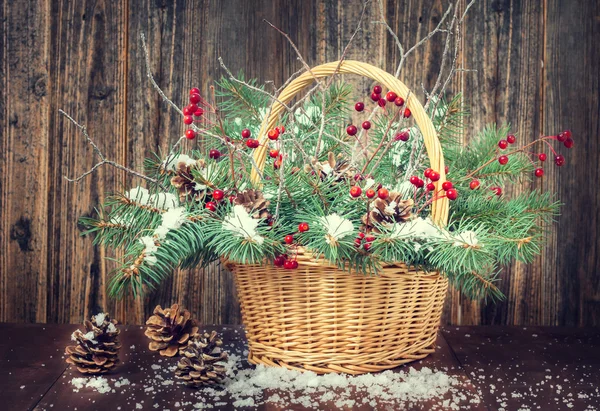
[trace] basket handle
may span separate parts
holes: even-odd
[[[350,60],[344,60],[319,65],[304,73],[288,84],[274,103],[269,116],[264,119],[259,132],[258,139],[261,144],[255,151],[253,156],[257,166],[262,171],[265,165],[267,152],[267,145],[262,145],[266,140],[268,130],[274,128],[279,116],[285,108],[280,102],[286,105],[294,96],[311,84],[317,79],[338,73],[343,74],[355,74],[365,76],[382,84],[387,88],[396,92],[401,96],[409,96],[405,104],[409,107],[414,118],[422,133],[426,150],[430,160],[431,167],[440,173],[440,179],[436,184],[436,191],[445,180],[445,165],[441,145],[433,124],[422,105],[413,93],[409,93],[409,88],[402,82],[390,74],[376,67],[366,63]],[[432,203],[431,219],[438,225],[446,225],[448,218],[449,203],[447,198],[443,198]],[[260,173],[253,167],[251,176],[252,182],[256,185],[260,184]]]

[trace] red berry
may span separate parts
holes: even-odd
[[[405,142],[409,140],[410,134],[407,130],[405,130],[396,134],[395,139],[395,141],[403,141]]]
[[[507,148],[508,146],[508,141],[506,140],[500,140],[498,143],[498,147],[503,150]]]
[[[292,260],[292,269],[297,269],[299,265],[300,264],[296,261],[298,260]]]
[[[363,111],[365,107],[363,102],[357,102],[355,105],[355,109],[357,112],[361,112]]]
[[[452,188],[446,191],[446,196],[448,199],[453,201],[457,199],[458,195],[457,190]]]
[[[279,154],[279,151],[275,149],[271,149],[273,150],[270,150],[269,155],[271,158],[277,158]]]
[[[198,106],[195,104],[189,104],[187,107],[192,114],[198,110]]]
[[[280,135],[284,133],[285,131],[285,127],[283,125],[276,127],[276,128]]]
[[[308,223],[304,222],[298,225],[298,231],[301,232],[305,232],[309,230],[309,226]]]
[[[361,232],[359,232],[358,235],[358,237],[362,239],[365,238],[365,233]]]
[[[560,142],[564,142],[567,138],[567,137],[564,131],[560,133],[557,136],[557,140]]]
[[[408,107],[404,109],[404,114],[403,114],[405,118],[407,118],[411,117],[411,111]]]
[[[554,159],[556,166],[563,166],[565,162],[564,156],[560,155],[556,155]]]
[[[351,136],[352,136],[356,135],[358,131],[356,126],[352,125],[349,125],[346,130],[347,134]]]
[[[195,87],[190,89],[189,94],[190,96],[194,94],[199,94],[200,92],[201,91],[197,88]]]
[[[506,139],[509,144],[514,144],[516,141],[516,137],[513,135],[507,135]]]
[[[358,186],[352,186],[350,189],[350,195],[355,198],[359,198],[362,193],[362,189]]]
[[[471,190],[479,189],[480,183],[477,179],[473,179],[470,183],[469,185]]]
[[[183,113],[185,116],[189,116],[193,115],[194,112],[188,107],[190,106],[187,106],[183,108]]]
[[[434,169],[429,168],[425,169],[424,174],[424,175],[426,178],[430,178],[430,175],[433,170]]]
[[[366,130],[369,130],[371,127],[371,122],[369,121],[364,121],[362,124],[362,128]]]
[[[535,171],[535,176],[539,178],[543,176],[544,174],[544,170],[541,168],[537,168]]]
[[[199,103],[201,100],[200,94],[198,93],[192,93],[194,94],[190,94],[189,101],[190,103],[195,104]]]
[[[366,194],[367,198],[372,199],[370,198],[374,198],[376,194],[375,190],[371,189],[368,189],[365,194]]]
[[[434,191],[435,189],[435,185],[432,183],[428,183],[426,187],[427,191]]]
[[[496,187],[492,187],[491,189],[495,194],[496,196],[500,197],[502,194],[502,188],[497,186]]]
[[[371,236],[367,236],[364,238],[366,242],[370,243],[374,241],[375,241],[376,238],[374,236],[370,235]]]
[[[189,125],[193,123],[193,117],[189,115],[185,115],[183,119],[184,124]]]
[[[217,211],[216,210],[216,203],[210,201],[206,203],[205,208],[213,212]]]
[[[284,238],[285,243],[288,244],[292,244],[294,240],[294,239],[293,235],[286,235]]]
[[[389,191],[388,190],[384,188],[380,188],[377,193],[378,197],[383,200],[387,199],[389,195]]]
[[[250,138],[251,136],[251,131],[248,129],[243,129],[241,133],[241,136],[244,138]]]
[[[294,269],[294,260],[286,260],[283,265],[284,269]],[[296,263],[297,265],[297,262]]]
[[[221,190],[218,189],[214,190],[212,195],[213,199],[217,200],[218,201],[222,200],[224,197],[224,192]]]
[[[365,243],[363,246],[363,247],[365,251],[369,251],[371,247],[371,243]]]
[[[453,188],[453,184],[449,181],[447,181],[442,184],[442,189],[445,191],[447,191]]]
[[[278,255],[274,260],[274,265],[278,267],[279,267],[283,266],[286,261],[286,260],[285,256],[281,255]]]
[[[259,146],[260,144],[258,140],[253,139],[249,139],[245,141],[247,142],[246,143],[247,147],[255,149],[254,148],[260,147]]]
[[[411,184],[415,185],[416,186],[418,182],[419,178],[416,176],[411,176],[409,180]]]
[[[228,198],[230,204],[233,204],[235,199],[236,199],[236,196],[232,195],[231,194]]]
[[[373,92],[370,97],[372,101],[377,102],[380,100],[381,96],[380,94],[376,93]]]
[[[449,171],[449,166],[447,165],[445,165],[444,170],[445,170],[445,174],[447,175]]]
[[[440,178],[440,173],[437,172],[432,170],[429,175],[430,180],[434,182],[438,181]]]
[[[273,164],[274,169],[279,169],[282,163],[282,159],[280,158],[281,159],[276,159]]]
[[[360,181],[364,180],[364,175],[363,177],[360,173],[356,173],[358,174],[355,174],[353,178],[354,178],[355,181]]]
[[[572,135],[570,130],[567,130],[563,131],[563,133],[566,139],[571,138],[572,136]]]
[[[546,161],[547,157],[548,156],[544,153],[540,153],[538,156],[539,160],[542,162]]]
[[[360,247],[362,243],[362,239],[359,237],[357,237],[354,241],[355,248],[356,247]]]
[[[195,115],[193,116],[200,117],[204,114],[204,110],[202,108],[198,108],[193,114]]]
[[[396,98],[394,102],[396,106],[401,107],[399,106],[403,106],[405,102],[403,98],[399,96],[399,97]]]
[[[187,139],[192,140],[196,137],[196,132],[194,130],[190,129],[187,129],[185,133]]]
[[[567,138],[563,143],[565,147],[569,149],[572,148],[574,144],[574,140],[570,138]]]
[[[211,149],[209,152],[209,158],[214,159],[219,159],[221,155],[221,153],[219,150],[215,149]]]
[[[419,178],[416,185],[419,189],[420,188],[424,187],[425,184],[423,180]]]
[[[505,165],[507,164],[509,160],[508,156],[504,155],[503,155],[499,157],[498,156],[498,161],[501,165]]]
[[[397,95],[395,92],[391,91],[389,91],[386,95],[386,100],[390,102],[394,102],[398,96]]]
[[[269,130],[268,134],[268,138],[273,141],[278,139],[279,137],[279,133],[278,129],[274,128],[274,129]]]
[[[381,94],[382,92],[382,87],[378,85],[376,85],[375,87],[374,85],[373,92],[377,94]]]
[[[378,101],[378,105],[383,108],[386,104],[386,100],[384,98],[380,98]]]

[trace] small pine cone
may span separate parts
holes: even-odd
[[[226,377],[226,371],[224,361],[228,358],[227,353],[221,349],[222,341],[217,335],[216,331],[212,331],[211,334],[206,333],[189,341],[187,346],[179,349],[182,357],[178,363],[175,373],[175,377],[184,381],[187,385],[192,387],[213,386],[222,384]]]
[[[65,350],[67,357],[66,362],[75,366],[80,373],[87,374],[103,374],[108,372],[119,362],[118,355],[118,351],[121,346],[118,340],[119,331],[115,326],[118,321],[110,319],[108,314],[102,313],[92,316],[91,321],[84,321],[85,331],[77,330],[72,334],[72,340],[78,343],[74,346],[67,346]]]
[[[262,219],[269,220],[272,216],[268,209],[270,201],[264,198],[262,191],[252,189],[248,189],[239,193],[238,193],[234,201],[234,204],[243,206],[246,211],[255,219]]]
[[[180,347],[185,346],[190,339],[197,335],[198,329],[195,322],[191,317],[191,313],[186,310],[180,311],[178,304],[174,304],[171,308],[162,309],[160,305],[156,306],[151,317],[146,322],[147,327],[145,333],[146,336],[151,339],[149,346],[150,351],[159,351],[161,356],[173,357],[177,354]]]
[[[195,181],[192,171],[193,168],[204,168],[205,164],[202,160],[198,160],[194,166],[187,165],[185,162],[179,162],[176,167],[175,171],[176,175],[171,178],[171,185],[178,190],[180,201],[183,202],[190,200],[196,201],[206,193],[206,186]]]
[[[354,176],[354,169],[350,167],[350,163],[348,161],[341,158],[341,153],[337,158],[332,152],[328,152],[328,161],[321,162],[313,161],[312,168],[309,164],[305,165],[305,172],[312,172],[313,169],[318,171],[322,180],[326,179],[333,176],[335,182],[351,180]]]
[[[376,229],[377,224],[389,227],[395,223],[400,223],[408,221],[414,218],[413,209],[414,203],[412,199],[404,200],[401,199],[401,194],[396,192],[391,192],[387,199],[376,198],[370,205],[370,211],[362,217],[363,230]]]

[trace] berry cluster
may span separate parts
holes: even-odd
[[[371,94],[371,100],[377,103],[380,107],[384,108],[388,102],[393,103],[398,107],[403,108],[402,114],[404,118],[408,118],[411,116],[411,112],[409,108],[405,107],[405,100],[394,91],[389,91],[383,98],[381,94],[383,90],[381,86],[375,85]],[[395,137],[395,141],[407,141],[409,138],[409,134],[407,130],[405,130],[398,133]],[[347,134],[350,136],[355,136],[358,132],[357,126],[350,124],[346,129]],[[365,104],[362,102],[357,102],[354,107],[357,112],[363,112],[365,109]],[[367,120],[360,124],[363,130],[368,131],[372,126],[371,122]]]
[[[574,144],[570,130],[566,130],[555,136],[548,136],[542,137],[530,143],[519,149],[516,149],[506,154],[503,154],[497,157],[497,161],[502,165],[506,165],[509,161],[509,155],[521,152],[528,154],[532,158],[536,158],[542,163],[546,161],[547,157],[546,153],[533,153],[524,151],[528,148],[538,142],[542,142],[548,145],[554,156],[554,164],[559,167],[564,166],[565,160],[564,156],[557,153],[552,145],[546,140],[555,140],[562,143],[568,149],[572,148]],[[513,135],[507,135],[506,139],[501,139],[498,143],[499,150],[506,150],[508,147],[516,142],[516,137]],[[534,173],[535,176],[539,178],[544,175],[544,169],[541,167],[536,167]]]
[[[370,188],[365,191],[365,196],[369,199],[373,199],[377,194],[377,197],[383,200],[387,199],[389,195],[389,190],[379,185],[377,188],[377,190]],[[357,198],[361,197],[363,191],[361,187],[357,185],[355,185],[350,188],[350,197]]]
[[[356,248],[361,248],[361,246],[363,250],[367,252],[369,251],[373,242],[376,238],[375,237],[371,235],[367,235],[360,231],[354,242]]]
[[[430,181],[425,185],[425,181],[417,176],[411,176],[409,180],[415,187],[416,190],[420,189],[424,187],[427,193],[434,192],[432,197],[428,201],[427,205],[436,200],[446,197],[450,200],[456,200],[458,197],[458,193],[451,181],[445,181],[442,185],[442,189],[435,192],[436,188],[435,184],[441,177],[440,173],[428,167],[424,172],[424,177]]]
[[[274,260],[274,265],[280,267],[287,269],[294,269],[298,268],[298,263],[295,259],[291,260],[285,255],[278,255]],[[294,245],[295,240],[294,235],[298,233],[303,233],[309,231],[309,223],[303,222],[298,225],[298,231],[293,234],[289,234],[284,237],[285,244],[290,245]]]
[[[189,105],[183,108],[183,120],[184,124],[189,125],[194,124],[194,117],[198,118],[198,119],[202,117],[204,113],[204,109],[198,105],[205,103],[201,97],[200,92],[198,88],[192,88],[189,92]],[[185,133],[187,139],[193,140],[197,135],[196,131],[190,128]]]

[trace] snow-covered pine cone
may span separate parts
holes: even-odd
[[[190,200],[196,201],[205,194],[207,186],[195,181],[192,171],[193,167],[204,168],[205,164],[203,160],[198,160],[195,165],[189,165],[185,162],[181,161],[176,165],[175,170],[176,175],[171,178],[171,185],[178,190],[180,202],[184,202]]]
[[[265,199],[261,191],[252,189],[248,189],[239,193],[238,193],[234,201],[234,205],[242,205],[247,212],[255,219],[262,219],[269,220],[272,216],[268,208],[270,204],[269,200]]]
[[[345,180],[350,180],[354,177],[355,171],[347,160],[341,158],[341,154],[337,157],[331,152],[329,152],[327,161],[321,162],[313,161],[312,168],[309,164],[305,165],[305,172],[311,172],[314,170],[318,171],[322,180],[332,177],[337,182]]]
[[[369,210],[362,218],[363,230],[366,231],[372,229],[376,230],[376,226],[380,225],[388,227],[395,223],[400,223],[408,221],[414,218],[413,210],[414,204],[412,199],[403,200],[401,194],[396,192],[390,192],[388,197],[384,199],[377,198],[371,202]]]
[[[67,355],[66,362],[75,366],[80,373],[87,374],[101,374],[109,372],[119,362],[118,355],[118,351],[121,346],[118,340],[119,330],[115,327],[117,320],[111,320],[108,313],[101,313],[84,322],[85,332],[78,329],[72,335],[72,340],[77,342],[77,345],[66,347],[65,354]]]
[[[226,377],[225,359],[227,361],[227,353],[221,349],[222,341],[217,335],[216,331],[212,331],[210,334],[206,333],[189,341],[187,346],[180,348],[180,353],[182,357],[178,363],[175,373],[175,377],[182,380],[188,385],[193,387],[212,386],[222,384]]]

